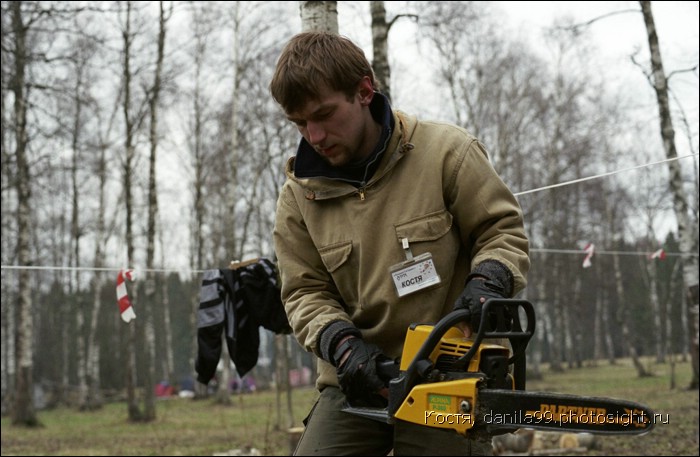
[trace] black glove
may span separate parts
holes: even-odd
[[[470,276],[461,295],[456,301],[452,310],[468,309],[471,313],[470,324],[473,332],[477,334],[480,325],[483,305],[489,298],[506,298],[505,293],[505,289],[499,281],[494,279],[489,279],[482,276]]]
[[[354,406],[370,406],[383,407],[387,405],[387,400],[378,393],[386,384],[377,374],[376,363],[388,359],[376,345],[364,342],[360,337],[352,337],[338,345],[334,357],[334,363],[337,367],[337,374],[341,390],[345,395],[349,403]],[[349,349],[348,357],[339,365],[342,357]]]

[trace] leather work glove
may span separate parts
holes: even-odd
[[[364,342],[361,337],[352,337],[338,344],[334,357],[334,363],[337,367],[337,374],[341,390],[345,395],[349,403],[354,406],[368,406],[383,407],[387,406],[387,401],[379,392],[387,386],[377,373],[377,361],[389,360],[376,345]],[[347,353],[346,358],[342,357]]]
[[[469,337],[472,332],[477,333],[480,325],[483,305],[488,299],[495,298],[507,298],[505,295],[505,289],[499,281],[494,279],[490,279],[480,275],[470,275],[466,285],[461,295],[456,301],[452,310],[468,309],[471,313],[471,317],[469,323],[471,332],[465,332],[465,336]]]

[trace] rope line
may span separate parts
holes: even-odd
[[[595,250],[595,255],[641,255],[648,256],[654,253],[653,252],[635,251],[615,251]],[[581,250],[558,249],[536,248],[532,248],[529,252],[554,253],[575,254],[580,255],[585,254],[585,251]],[[698,257],[700,254],[692,253],[670,253],[664,251],[664,256],[676,256],[680,257],[684,256],[689,257]]]
[[[700,153],[694,153],[678,157],[665,159],[660,161],[648,163],[614,171],[577,179],[560,183],[542,187],[516,193],[514,193],[515,196],[519,196],[541,191],[573,184],[608,176],[624,172],[642,168],[665,163],[699,155]]]
[[[53,270],[68,271],[100,271],[119,272],[124,268],[113,267],[96,268],[88,267],[39,266],[2,265],[1,270],[40,270],[49,271]],[[202,273],[207,270],[182,268],[180,269],[142,269],[136,268],[135,270],[139,272],[173,273]],[[567,249],[533,248],[529,252],[544,253],[553,253],[583,255],[587,252],[583,250]],[[596,250],[594,255],[625,255],[650,256],[654,252],[640,251],[616,251]],[[664,255],[668,257],[699,257],[698,253],[664,252]]]
[[[99,268],[91,267],[78,267],[56,266],[32,266],[10,265],[3,265],[0,266],[2,270],[18,270],[22,269],[27,270],[50,270],[73,271],[83,271],[106,272],[118,272],[124,269],[123,267],[103,267]],[[176,269],[148,269],[134,268],[139,272],[149,272],[172,273],[202,273],[207,270],[182,268]]]

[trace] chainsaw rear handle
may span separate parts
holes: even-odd
[[[513,354],[507,363],[512,364],[517,359],[524,355],[528,342],[534,334],[535,326],[535,318],[534,307],[529,301],[517,299],[499,299],[491,298],[483,304],[480,326],[470,350],[456,361],[454,366],[456,370],[464,371],[484,339],[507,338],[511,343]],[[461,309],[452,312],[441,319],[435,326],[417,353],[407,370],[408,373],[419,361],[428,359],[431,354],[446,332],[456,324],[463,321],[469,321],[472,313],[467,309]],[[519,311],[520,307],[524,310],[527,320],[527,325],[524,331],[521,325]],[[495,328],[490,318],[491,314],[496,314]]]
[[[510,342],[513,354],[508,361],[508,365],[513,364],[513,373],[515,381],[515,388],[519,390],[525,390],[526,363],[525,354],[527,346],[535,331],[535,318],[534,307],[529,301],[518,299],[489,299],[483,304],[480,325],[472,346],[469,351],[457,360],[454,364],[455,371],[465,371],[469,363],[484,339],[507,338]],[[521,326],[519,309],[523,309],[526,316],[526,329]],[[495,322],[492,321],[491,314],[495,314]],[[471,314],[467,309],[467,315]]]
[[[525,300],[509,299],[489,299],[483,304],[479,330],[476,334],[473,344],[469,351],[457,360],[454,365],[457,370],[465,371],[469,362],[476,352],[483,339],[506,338],[511,342],[513,354],[508,360],[508,364],[513,364],[518,359],[524,356],[527,345],[534,333],[535,327],[535,316],[533,304]],[[519,311],[521,307],[525,311],[527,327],[524,331],[521,325]],[[467,310],[467,319],[472,314]],[[496,320],[491,319],[495,315]]]
[[[464,371],[484,339],[507,338],[511,343],[513,354],[508,360],[508,364],[514,364],[513,374],[516,383],[515,388],[521,390],[525,390],[525,351],[528,343],[534,333],[535,327],[535,315],[533,306],[529,301],[518,299],[492,299],[486,301],[483,306],[480,326],[470,350],[454,363],[455,370]],[[467,309],[459,309],[451,312],[441,319],[434,327],[418,351],[405,372],[390,382],[390,390],[398,393],[402,401],[410,391],[421,379],[425,379],[433,365],[429,358],[435,348],[446,332],[458,323],[464,321],[469,321],[472,313]],[[522,307],[527,318],[526,329],[522,328],[519,311]],[[392,416],[400,406],[400,402],[390,401],[389,409]],[[498,316],[494,328],[491,324],[489,316],[490,311]]]

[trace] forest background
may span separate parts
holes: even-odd
[[[282,44],[300,28],[297,2],[30,2],[2,2],[2,412],[7,414],[17,400],[17,380],[30,383],[34,406],[69,404],[92,410],[111,398],[121,398],[131,382],[146,396],[160,380],[178,386],[192,379],[196,346],[196,312],[202,271],[227,267],[232,260],[274,256],[271,241],[275,204],[285,160],[294,153],[299,136],[268,95],[267,85]],[[685,299],[681,260],[681,252],[662,143],[643,18],[637,2],[613,2],[594,24],[560,16],[551,27],[519,29],[504,21],[507,2],[387,2],[385,15],[394,27],[388,38],[388,60],[391,76],[384,88],[397,108],[461,124],[484,142],[496,169],[521,200],[532,249],[533,267],[524,297],[537,305],[538,333],[529,350],[531,376],[537,377],[541,362],[561,371],[592,361],[652,355],[658,364],[689,357],[694,324]],[[673,2],[687,8],[689,20],[675,23],[676,28],[690,27],[691,46],[667,46],[660,28],[662,51],[674,56],[667,72],[682,177],[697,248],[698,194],[698,137],[697,2]],[[252,375],[260,388],[289,383],[288,373],[313,369],[311,358],[289,337],[261,332],[261,358]],[[638,78],[622,77],[591,37],[591,28],[622,15],[638,23],[638,45],[630,48],[623,65],[638,72]],[[358,41],[373,56],[371,5],[384,2],[339,2],[341,32]],[[136,268],[140,275],[128,287],[138,318],[126,325],[116,308],[115,277],[122,268]],[[130,418],[152,419],[154,410],[134,411],[130,402]],[[589,245],[595,245],[591,267],[581,265]],[[648,375],[645,364],[637,363],[637,375]],[[666,255],[651,258],[661,247]]]

